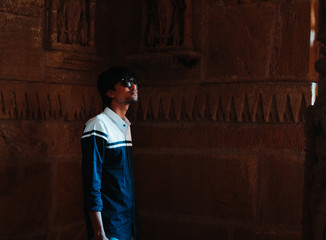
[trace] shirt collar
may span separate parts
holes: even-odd
[[[131,124],[127,118],[125,117],[122,119],[113,111],[109,108],[107,106],[104,110],[104,112],[109,118],[113,120],[120,130],[125,134],[127,133],[128,128]]]

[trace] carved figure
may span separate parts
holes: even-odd
[[[57,21],[58,37],[58,41],[61,42],[66,42],[66,32],[65,21],[65,17],[63,16],[63,12],[61,11],[59,11],[57,17]]]
[[[181,34],[183,19],[183,13],[186,6],[183,0],[153,0],[150,5],[149,12],[149,17],[147,35],[147,43],[149,47],[156,47],[163,48],[167,46],[179,46],[181,42]]]
[[[88,43],[88,22],[87,22],[85,14],[84,15],[83,13],[82,18],[79,24],[80,43],[82,46],[86,46]]]
[[[147,42],[148,46],[152,47],[155,46],[156,40],[156,27],[154,21],[150,21],[148,29],[147,40]]]
[[[88,25],[86,17],[85,4],[85,0],[62,0],[59,5],[57,11],[58,11],[57,18],[58,37],[58,41],[63,43],[78,44],[83,45],[83,46],[87,45],[88,35],[87,37],[88,29]]]
[[[80,0],[67,0],[63,3],[65,4],[64,8],[65,10],[66,22],[68,41],[68,43],[77,43],[77,33],[80,19],[81,13],[81,5]]]

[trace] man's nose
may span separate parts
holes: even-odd
[[[137,84],[131,82],[130,85],[131,83],[131,87],[130,88],[134,90],[137,89],[138,89],[138,88]]]

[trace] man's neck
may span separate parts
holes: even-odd
[[[113,101],[109,107],[113,112],[114,112],[122,119],[124,118],[126,114],[129,107],[129,105],[124,105],[114,104],[114,103]]]

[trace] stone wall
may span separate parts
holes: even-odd
[[[144,86],[141,90],[141,102],[132,109],[134,143],[136,148],[136,171],[139,201],[145,239],[228,239],[301,239],[302,208],[305,147],[304,126],[306,109],[311,103],[311,82],[308,78],[310,55],[309,38],[310,16],[310,3],[302,1],[193,1],[192,38],[193,48],[186,53],[180,53],[178,47],[167,50],[149,48],[127,57],[139,70]],[[183,62],[186,54],[189,62]]]
[[[85,231],[82,208],[80,178],[80,146],[79,142],[84,122],[102,109],[94,85],[95,81],[94,66],[96,59],[94,54],[89,53],[89,48],[71,44],[50,46],[48,39],[51,8],[50,1],[45,2],[39,0],[11,1],[7,0],[0,3],[0,104],[0,239],[85,239]],[[71,49],[64,49],[70,45]]]
[[[302,203],[303,193],[304,132],[305,112],[311,101],[311,83],[308,79],[310,55],[309,47],[310,3],[302,0],[284,1],[260,1],[254,0],[230,1],[192,0],[176,1],[174,31],[151,33],[159,30],[152,25],[155,9],[151,1],[116,1],[96,0],[96,16],[92,11],[95,1],[84,1],[88,4],[88,41],[73,41],[59,33],[60,22],[55,22],[61,9],[56,1],[8,1],[0,3],[0,145],[0,234],[1,239],[84,239],[85,233],[82,210],[80,176],[80,150],[79,141],[85,120],[100,111],[101,106],[94,87],[96,74],[107,66],[125,64],[132,66],[142,83],[139,103],[130,109],[129,118],[133,121],[132,128],[136,159],[136,182],[144,239],[195,239],[199,238],[232,240],[241,239],[301,239]],[[164,42],[164,36],[170,37]]]

